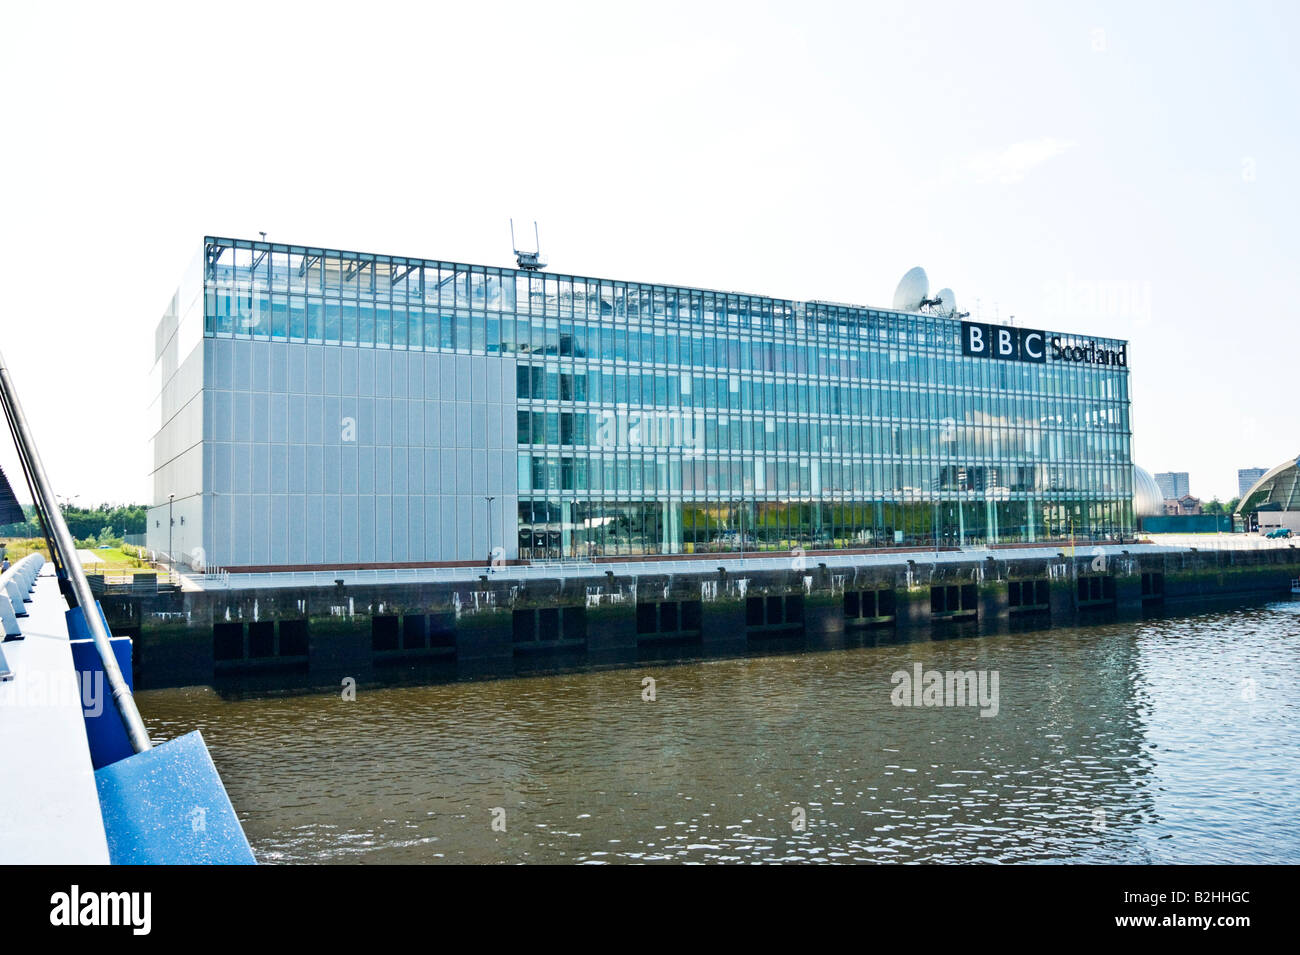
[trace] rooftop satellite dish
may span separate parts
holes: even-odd
[[[913,312],[919,310],[923,302],[927,299],[929,290],[929,282],[925,270],[919,266],[911,269],[904,274],[897,287],[894,297],[893,306],[894,310]]]
[[[512,248],[517,260],[517,265],[520,269],[532,271],[545,268],[547,263],[540,257],[540,243],[536,220],[534,223],[536,251],[525,251],[518,248],[515,240],[512,217],[510,223],[512,242]]]
[[[949,317],[955,314],[957,310],[955,299],[955,295],[950,288],[943,288],[934,296],[939,300],[938,313],[943,316]]]

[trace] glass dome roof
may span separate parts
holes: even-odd
[[[1237,513],[1248,514],[1261,510],[1272,511],[1300,511],[1300,456],[1279,465],[1267,472],[1243,497],[1236,510]]]

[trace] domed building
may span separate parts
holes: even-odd
[[[1243,497],[1236,510],[1237,514],[1241,515],[1248,530],[1266,533],[1281,528],[1289,528],[1294,533],[1300,534],[1300,456],[1276,466],[1264,474]]]
[[[1151,474],[1141,467],[1134,465],[1133,472],[1133,503],[1135,519],[1164,515],[1163,495],[1157,483]]]

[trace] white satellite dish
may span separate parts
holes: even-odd
[[[897,287],[894,297],[893,308],[896,310],[912,312],[916,311],[921,307],[921,303],[928,297],[929,283],[925,270],[919,266],[911,269],[904,274]]]
[[[957,307],[955,299],[955,295],[950,288],[943,288],[934,296],[939,300],[940,304],[938,309],[940,314],[944,316],[950,316],[956,313]]]

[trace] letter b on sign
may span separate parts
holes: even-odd
[[[986,356],[988,352],[988,346],[984,326],[978,324],[962,322],[963,344],[963,354],[977,356]]]

